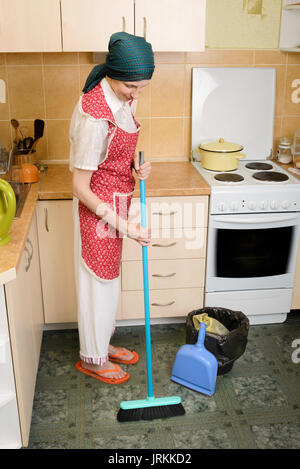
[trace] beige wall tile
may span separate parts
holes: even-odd
[[[69,134],[70,120],[47,120],[46,122],[48,145],[48,160],[63,159],[69,159]]]
[[[79,64],[92,64],[94,63],[93,58],[93,53],[91,52],[80,52],[79,55]],[[103,53],[103,63],[105,62],[106,58],[106,53]]]
[[[298,53],[288,53],[287,56],[287,63],[291,65],[292,64],[300,64],[300,54]]]
[[[282,120],[282,136],[287,137],[293,139],[294,137],[294,133],[296,129],[300,129],[300,115],[298,116],[284,116]]]
[[[19,119],[30,119],[39,118],[43,119],[45,116],[44,103],[43,88],[42,67],[38,66],[25,66],[21,67],[15,66],[7,67],[9,96],[11,112],[11,117]]]
[[[6,87],[6,103],[0,103],[0,120],[9,120],[9,101],[8,103],[9,97],[8,93],[7,80],[6,67],[2,66],[0,66],[0,79],[3,80],[4,80]]]
[[[155,52],[154,54],[154,58],[155,64],[166,63],[172,63],[183,64],[185,60],[185,57],[184,52]]]
[[[42,53],[7,53],[6,56],[6,64],[9,65],[41,65],[42,63]]]
[[[150,117],[151,109],[151,81],[150,84],[146,86],[140,94],[138,100],[137,106],[136,117]]]
[[[5,65],[5,54],[4,53],[0,53],[0,65]]]
[[[67,65],[78,64],[78,53],[76,52],[67,52],[63,53],[43,53],[43,63],[46,65]]]
[[[94,65],[80,65],[79,80],[79,87],[80,93],[83,88],[85,84],[87,78],[92,69],[93,69]]]
[[[276,64],[286,64],[287,60],[287,54],[282,52],[278,50],[255,50],[254,53],[254,62],[256,65],[263,64],[267,64],[271,65]]]
[[[279,138],[283,136],[282,133],[282,119],[284,119],[280,116],[274,118],[274,129],[273,148],[273,156],[275,156],[279,142]]]
[[[175,117],[183,116],[184,104],[184,64],[159,64],[157,66],[151,82],[151,117],[166,117],[177,116]]]
[[[151,118],[151,159],[155,161],[155,158],[168,157],[184,157],[183,142],[183,118]]]
[[[208,64],[219,65],[217,66],[224,65],[249,65],[254,63],[254,50],[218,50],[208,49],[203,52],[186,52],[186,63]]]
[[[287,115],[300,115],[300,65],[288,65],[287,68],[286,90],[285,96],[286,94],[284,113]]]
[[[139,151],[144,151],[145,160],[150,160],[151,156],[150,137],[150,119],[141,118],[136,120],[141,124],[141,129],[139,133],[138,141],[136,149],[136,153]]]
[[[191,135],[192,129],[192,121],[190,117],[188,117],[183,119],[183,155],[186,156],[187,161],[190,160],[191,154],[191,141],[192,133]]]
[[[0,121],[0,138],[2,147],[6,147],[7,151],[8,150],[11,148],[12,144],[12,138],[13,136],[14,138],[14,133],[12,137],[12,134],[11,126],[10,122]]]
[[[79,69],[75,66],[47,66],[44,68],[45,86],[45,93],[46,115],[46,119],[62,119],[71,118],[74,108],[79,96]]]

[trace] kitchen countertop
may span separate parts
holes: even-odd
[[[22,213],[20,218],[14,220],[10,231],[11,239],[10,243],[4,246],[0,247],[0,285],[8,282],[16,278],[16,273],[24,248],[35,210],[37,200],[72,199],[72,175],[67,164],[49,164],[46,172],[42,174],[39,182],[31,185]],[[201,177],[189,162],[166,163],[161,162],[159,163],[152,163],[152,169],[150,178],[146,182],[146,191],[147,197],[180,196],[210,195],[210,187]],[[139,185],[137,182],[133,197],[139,197]]]

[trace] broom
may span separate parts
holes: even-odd
[[[166,418],[185,414],[185,410],[181,403],[181,398],[178,396],[155,398],[153,392],[152,367],[151,340],[149,297],[148,264],[148,257],[147,246],[142,246],[143,266],[144,301],[145,323],[146,356],[147,374],[147,399],[124,401],[120,402],[120,409],[117,416],[117,420],[121,422],[141,420],[150,420],[160,418]],[[145,181],[140,179],[141,224],[143,228],[147,228],[146,215],[145,186]],[[144,164],[144,153],[139,151],[139,164]]]

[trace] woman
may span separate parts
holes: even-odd
[[[124,364],[132,364],[138,361],[137,353],[124,348],[114,347],[109,344],[113,332],[119,297],[119,278],[122,249],[122,239],[125,234],[142,245],[148,245],[150,241],[150,231],[127,221],[135,181],[131,171],[133,167],[139,179],[146,179],[150,175],[151,167],[149,161],[140,166],[135,152],[140,126],[134,117],[137,97],[149,83],[154,70],[152,46],[142,38],[125,33],[116,33],[111,36],[105,64],[94,67],[87,79],[83,92],[74,110],[70,128],[70,168],[73,173],[75,273],[78,309],[78,324],[80,344],[80,361],[75,365],[79,371],[111,384],[119,384],[129,379],[130,375],[113,362]]]

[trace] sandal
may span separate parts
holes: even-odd
[[[128,373],[122,378],[106,378],[102,376],[101,375],[108,372],[115,372],[119,371],[119,366],[117,365],[116,364],[114,369],[103,370],[99,371],[92,371],[87,369],[83,367],[80,359],[75,365],[76,369],[81,372],[97,379],[103,382],[110,384],[121,384],[125,382],[130,378],[130,374]]]
[[[109,359],[110,361],[126,365],[129,364],[134,364],[138,362],[139,358],[138,354],[135,351],[131,350],[129,351],[133,354],[133,358],[130,360],[123,360],[120,358],[119,357],[123,355],[126,355],[126,350],[123,348],[121,348],[121,352],[118,353],[114,355],[109,355]]]

